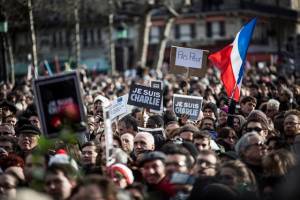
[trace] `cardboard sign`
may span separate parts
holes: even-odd
[[[113,133],[111,123],[112,125],[110,113],[110,109],[106,107],[103,107],[104,119],[104,124],[105,142],[105,149],[106,165],[107,167],[111,165],[115,162],[113,154]]]
[[[162,92],[160,89],[148,87],[140,85],[132,85],[130,89],[128,100],[128,104],[131,105],[139,107],[147,108],[155,110],[160,110],[161,103],[162,99]]]
[[[157,88],[163,91],[163,82],[158,80],[153,81],[155,80],[151,81],[150,86],[153,88]],[[159,111],[153,110],[151,108],[150,112],[152,112],[160,114],[163,112],[163,98],[162,98],[160,110]]]
[[[73,72],[49,77],[44,77],[34,80],[33,86],[35,98],[35,101],[42,128],[42,132],[48,137],[56,137],[61,129],[63,128],[63,125],[71,124],[75,127],[80,126],[80,122],[85,120],[81,94],[80,92],[79,79],[76,71]]]
[[[112,120],[121,115],[127,112],[127,106],[126,108],[128,97],[128,93],[127,95],[121,96],[114,100],[113,101],[109,109],[110,109],[110,119]]]
[[[189,116],[189,119],[193,121],[197,120],[200,113],[202,107],[203,97],[192,96],[184,95],[174,94],[173,99],[173,110],[178,117],[179,117],[185,114]]]
[[[209,52],[210,51],[197,49],[187,48],[173,46],[171,47],[170,64],[170,72],[176,74],[186,74],[187,77],[193,76],[198,77],[203,77],[205,74],[207,70],[207,61]]]

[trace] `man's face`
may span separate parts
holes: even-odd
[[[198,138],[194,140],[194,143],[197,148],[199,151],[203,150],[207,150],[211,149],[210,142],[211,141],[207,138]]]
[[[102,102],[100,100],[96,101],[93,105],[93,114],[95,118],[95,122],[97,123],[101,121],[103,121],[103,113]]]
[[[138,124],[138,126],[143,127],[143,123],[142,125],[143,121],[143,117],[142,112],[137,112],[135,115],[135,119],[137,120]]]
[[[246,131],[247,133],[250,132],[255,132],[257,133],[265,140],[267,136],[267,130],[264,130],[260,122],[249,122],[246,127]]]
[[[96,146],[87,146],[82,149],[82,158],[81,160],[83,165],[92,165],[96,164],[96,159],[98,154],[96,150]]]
[[[133,135],[129,133],[126,133],[121,136],[122,148],[125,152],[129,153],[132,152],[134,145],[134,137]]]
[[[9,116],[9,115],[13,114],[11,110],[10,111],[9,107],[5,106],[1,107],[0,109],[2,112],[2,116],[5,117]]]
[[[45,160],[43,156],[39,156],[33,157],[32,154],[30,154],[26,157],[25,162],[24,173],[26,180],[27,181],[31,181],[32,179],[33,178],[41,176],[43,173],[44,175],[45,168],[46,170]]]
[[[164,178],[166,174],[165,171],[165,167],[164,163],[160,160],[152,160],[154,161],[149,161],[144,164],[141,170],[142,175],[145,180],[148,184],[157,184]]]
[[[292,144],[295,136],[296,134],[300,134],[300,123],[299,118],[295,115],[288,115],[284,120],[284,130],[285,136],[286,136],[289,143]]]
[[[212,109],[208,108],[207,108],[203,110],[203,116],[206,117],[210,117],[216,119],[216,117]]]
[[[201,129],[212,130],[214,130],[214,122],[210,119],[204,119],[202,123],[202,125]]]
[[[146,135],[138,134],[134,139],[134,151],[136,155],[142,153],[146,150],[154,150],[154,144],[150,143],[148,137],[144,136]]]
[[[5,121],[6,123],[12,125],[10,126],[14,127],[17,121],[16,117],[10,116],[11,117],[7,117]]]
[[[169,178],[174,172],[185,173],[189,173],[189,171],[186,162],[186,155],[178,154],[170,154],[166,156],[166,160],[165,164],[166,172]]]
[[[211,176],[215,176],[216,174],[216,169],[217,159],[214,155],[210,154],[206,155],[201,155],[201,153],[200,153],[197,159],[196,164],[194,168],[194,175],[197,176],[206,177]]]
[[[6,154],[13,152],[13,144],[9,141],[0,141],[0,148],[2,148],[8,153]],[[1,158],[1,154],[0,156]]]
[[[35,126],[39,128],[41,128],[40,121],[38,117],[36,116],[31,116],[29,119],[30,123]]]
[[[0,135],[7,136],[14,136],[15,135],[12,129],[13,128],[8,127],[11,125],[5,124],[4,125],[0,125]]]
[[[127,127],[124,121],[119,121],[118,126],[118,131],[120,135],[127,133],[133,133],[133,130],[131,128],[127,128]]]
[[[267,151],[265,144],[264,146],[264,141],[262,137],[258,136],[251,136],[249,139],[249,143],[243,153],[243,157],[245,161],[251,164],[258,165],[262,164],[261,163],[261,160],[264,155],[266,155]]]
[[[31,150],[37,146],[38,144],[38,138],[40,137],[34,134],[20,134],[19,138],[18,139],[18,144],[21,150],[27,151]]]
[[[248,101],[249,102],[241,103],[241,110],[244,114],[248,116],[251,111],[255,109],[256,105],[254,102]]]
[[[16,180],[12,175],[7,174],[4,174],[0,175],[0,199],[15,199],[16,195],[16,189],[17,185]]]
[[[60,171],[56,172],[58,173],[52,173],[46,174],[45,181],[45,189],[46,193],[50,195],[53,199],[62,200],[68,199],[71,195],[72,190],[73,186],[70,180]]]

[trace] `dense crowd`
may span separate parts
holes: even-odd
[[[300,153],[300,75],[295,72],[285,73],[274,66],[262,67],[252,66],[247,68],[244,77],[240,101],[235,103],[229,100],[220,81],[218,71],[211,67],[205,76],[201,78],[170,74],[164,68],[162,74],[158,74],[154,71],[142,69],[133,70],[128,73],[113,76],[89,74],[83,69],[79,70],[83,100],[86,114],[84,141],[70,144],[62,138],[57,138],[53,145],[48,144],[50,140],[44,137],[41,130],[41,124],[34,101],[31,79],[19,78],[15,85],[8,83],[0,83],[0,199],[34,199],[75,200],[79,199],[94,200],[119,200],[132,199],[136,200],[153,199],[173,200],[220,199],[300,199],[300,194],[298,188],[300,176],[298,160]],[[163,80],[163,105],[164,109],[162,113],[152,113],[147,109],[134,107],[128,114],[112,121],[113,139],[113,163],[108,165],[106,157],[105,129],[103,119],[103,103],[128,93],[131,84],[149,85],[151,80]],[[172,109],[173,94],[185,94],[203,97],[202,111],[197,121],[191,121],[186,115],[176,116]]]

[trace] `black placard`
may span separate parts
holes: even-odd
[[[203,99],[202,97],[192,96],[182,95],[174,94],[173,99],[173,110],[178,117],[179,117],[185,114],[189,116],[189,119],[193,121],[197,120],[201,110]]]
[[[162,92],[160,89],[148,87],[140,85],[135,85],[135,84],[131,86],[128,99],[128,103],[127,104],[139,107],[147,108],[155,110],[160,110],[160,108],[162,97]]]
[[[33,85],[34,89],[35,97],[35,101],[37,108],[39,117],[41,121],[42,129],[43,134],[49,137],[56,137],[61,129],[65,126],[68,125],[75,128],[74,130],[76,131],[76,127],[80,127],[80,123],[84,120],[84,113],[82,101],[82,98],[79,87],[79,79],[76,71],[68,73],[54,76],[46,77],[39,78],[35,80]]]

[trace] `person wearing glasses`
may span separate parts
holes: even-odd
[[[258,110],[253,110],[249,115],[246,122],[244,130],[244,132],[248,133],[251,132],[257,132],[263,139],[265,141],[272,136],[274,136],[270,133],[272,132],[272,128],[269,125],[267,117],[262,111]]]
[[[286,140],[289,145],[293,145],[295,137],[300,134],[300,111],[298,110],[290,110],[286,112],[284,116],[284,124],[283,122],[284,130],[284,136]]]
[[[254,174],[258,183],[258,185],[260,185],[263,173],[262,160],[263,156],[267,155],[267,149],[265,144],[264,143],[264,139],[259,133],[255,132],[248,132],[240,138],[235,146],[235,150],[239,157]]]
[[[219,160],[215,152],[211,150],[203,150],[201,151],[200,151],[198,156],[196,160],[196,163],[193,169],[193,172],[194,176],[199,177],[203,177],[201,178],[208,177],[213,177],[216,175],[218,164],[219,166]]]

